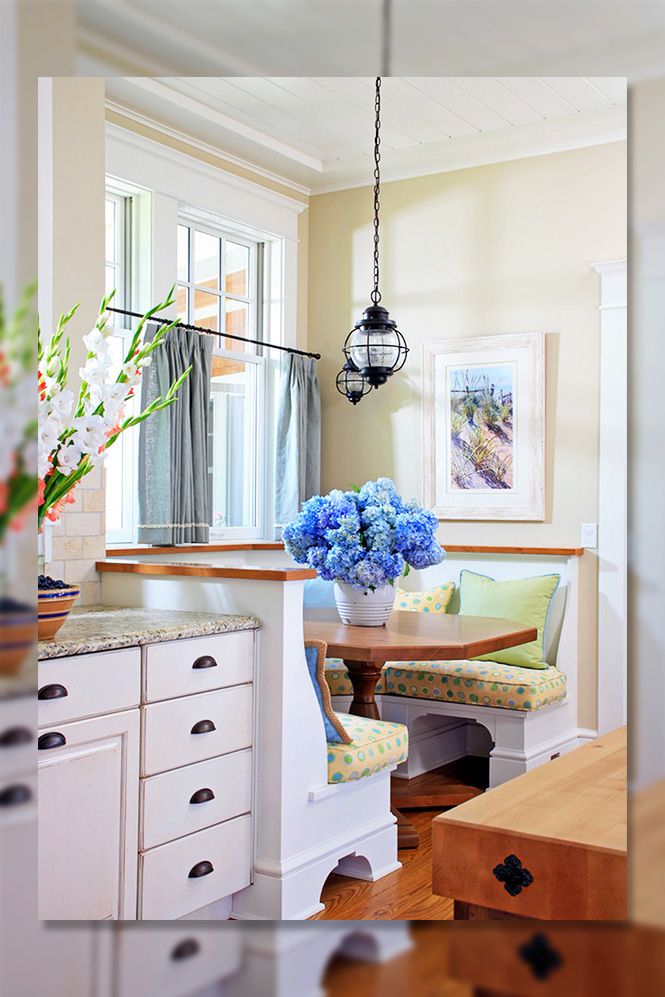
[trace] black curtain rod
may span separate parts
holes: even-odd
[[[190,324],[177,322],[174,327],[187,329],[201,333],[243,342],[296,355],[313,358],[317,361],[321,359],[321,354],[309,352],[263,341],[216,331]],[[112,312],[140,319],[145,316],[141,313],[115,307],[107,306],[106,310]],[[170,320],[153,316],[148,320],[160,324],[171,324]]]

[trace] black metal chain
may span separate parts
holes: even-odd
[[[377,76],[375,83],[376,87],[375,106],[375,124],[374,157],[375,166],[374,173],[374,247],[373,264],[374,286],[371,296],[372,304],[377,305],[381,299],[379,288],[379,278],[380,274],[379,263],[379,218],[380,202],[379,198],[380,192],[380,128],[381,96],[380,92],[381,84],[381,77]]]

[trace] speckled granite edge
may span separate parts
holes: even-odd
[[[185,638],[192,638],[224,633],[258,629],[262,625],[256,617],[233,614],[225,615],[163,610],[90,607],[73,612],[54,640],[39,643],[38,658],[43,660],[163,642]]]

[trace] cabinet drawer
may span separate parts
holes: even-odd
[[[38,674],[38,725],[42,727],[91,716],[111,713],[138,706],[140,699],[140,648],[132,648],[44,660],[39,663]]]
[[[251,823],[249,815],[245,815],[143,853],[141,857],[141,919],[146,920],[171,920],[182,916],[245,888],[250,883]],[[195,871],[203,874],[191,875]]]
[[[150,775],[249,747],[252,740],[252,685],[244,685],[150,705],[143,708],[143,775]]]
[[[143,814],[142,849],[148,849],[248,812],[251,808],[252,762],[252,750],[245,750],[191,765],[142,780]]]
[[[254,631],[246,631],[189,639],[184,639],[145,646],[144,651],[144,697],[147,703],[251,682],[253,675]]]
[[[158,928],[145,924],[123,925],[118,934],[117,997],[184,997],[223,980],[238,970],[242,960],[242,931],[227,923],[221,931],[218,924],[209,926],[193,926],[189,929],[174,925],[165,925]]]

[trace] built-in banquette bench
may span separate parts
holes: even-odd
[[[500,581],[556,574],[561,578],[550,603],[543,639],[545,670],[484,661],[418,662],[387,662],[375,695],[383,719],[403,723],[409,728],[409,757],[396,774],[408,780],[465,755],[486,755],[490,756],[490,787],[496,786],[574,748],[595,734],[578,724],[578,673],[580,652],[588,639],[582,628],[581,598],[584,585],[581,549],[490,549],[479,550],[449,550],[443,564],[412,573],[399,584],[410,591],[423,591],[452,581],[456,587],[446,612],[459,612],[459,574],[464,568]],[[335,709],[348,710],[352,692],[349,676],[339,658],[328,661],[327,674]],[[316,581],[306,593],[306,605],[332,605],[332,593],[328,584]],[[595,616],[592,605],[587,607],[586,630],[593,632]]]

